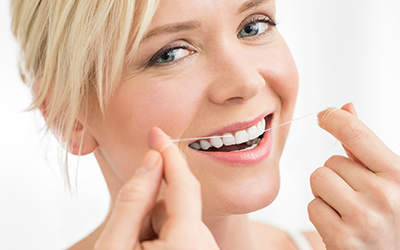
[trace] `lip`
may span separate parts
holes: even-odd
[[[272,131],[270,130],[265,132],[263,137],[258,146],[251,150],[246,151],[232,152],[205,151],[197,150],[193,150],[199,153],[218,162],[234,166],[246,165],[250,165],[258,163],[267,158],[270,154],[272,150]],[[263,119],[269,115],[272,115],[269,121],[267,121],[267,129],[272,127],[273,120],[273,113],[263,115],[259,116],[251,121],[236,123],[217,130],[206,136],[212,136],[234,131],[246,129],[258,123],[262,119]]]

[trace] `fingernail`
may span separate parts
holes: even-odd
[[[150,172],[149,171],[148,169],[144,167],[142,167],[138,168],[135,172],[135,174],[138,174]]]
[[[139,170],[143,168],[144,170],[149,171],[153,169],[154,167],[158,165],[161,160],[161,156],[160,155],[157,151],[153,150],[149,150],[145,156],[142,161],[141,166],[137,171],[143,171],[143,170]]]
[[[149,148],[153,149],[157,148],[158,140],[159,137],[160,139],[160,135],[166,138],[171,139],[171,137],[170,137],[163,132],[162,130],[157,127],[153,127],[150,131],[148,137],[148,144]]]
[[[173,139],[171,137],[166,134],[163,130],[159,129],[158,128],[157,133],[170,139]]]

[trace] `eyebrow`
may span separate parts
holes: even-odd
[[[250,9],[251,8],[255,7],[270,1],[271,0],[249,0],[242,4],[242,5],[238,11],[238,14],[240,14]]]
[[[201,23],[198,21],[190,21],[188,22],[184,22],[172,24],[168,24],[156,27],[151,30],[146,34],[142,40],[143,41],[148,39],[153,36],[159,35],[165,33],[176,33],[185,30],[192,30],[201,26]],[[238,15],[254,7],[258,6],[267,2],[272,1],[270,0],[249,0],[242,4],[238,11]]]
[[[153,36],[155,36],[164,33],[174,33],[185,30],[191,30],[197,28],[201,26],[201,23],[197,21],[188,21],[190,22],[185,22],[170,24],[162,25],[164,26],[159,26],[149,31],[142,40],[144,41],[145,40]]]

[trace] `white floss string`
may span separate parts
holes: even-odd
[[[315,115],[323,111],[317,111],[319,112],[314,112],[310,114],[305,115],[294,119],[290,121],[286,122],[283,123],[274,127],[269,128],[264,131],[265,132],[275,129],[299,120]],[[174,142],[191,141],[195,141],[199,140],[217,138],[222,138],[227,137],[229,136],[225,136],[221,135],[221,136],[201,137],[195,138],[174,139],[170,141]]]

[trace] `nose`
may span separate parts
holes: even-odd
[[[230,48],[225,46],[224,48],[219,48],[219,53],[215,53],[214,62],[209,64],[211,68],[210,72],[214,75],[211,79],[212,83],[209,88],[208,94],[209,98],[212,102],[220,105],[231,104],[238,104],[246,102],[250,100],[258,94],[265,84],[265,80],[257,69],[256,65],[250,54],[246,54],[248,50],[236,48],[237,49]]]

